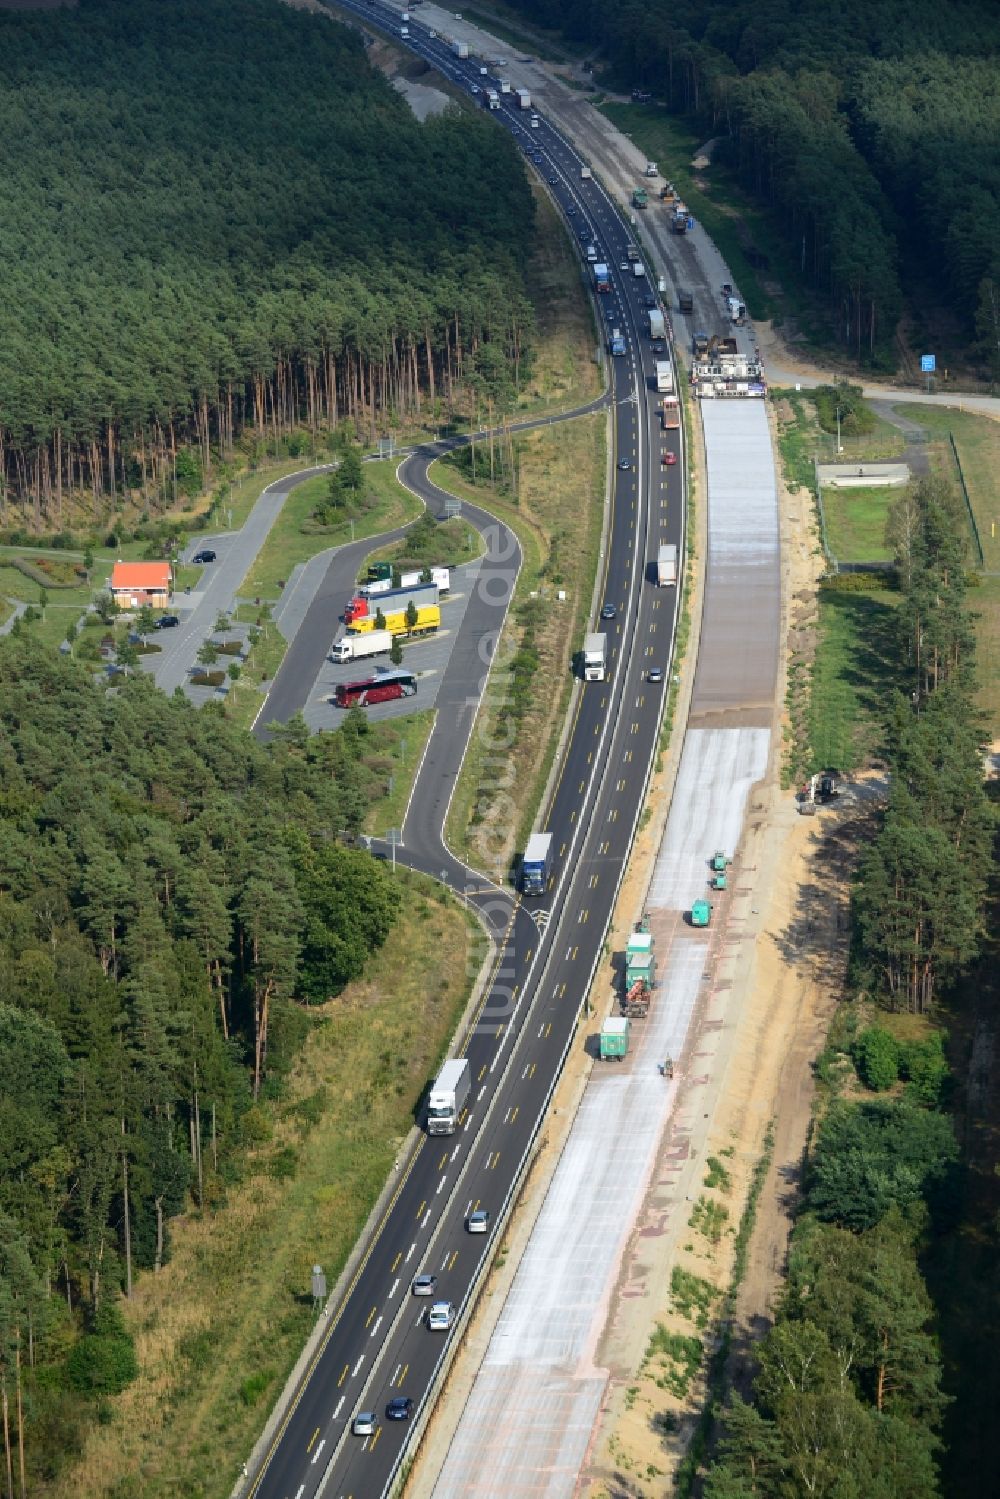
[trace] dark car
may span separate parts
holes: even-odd
[[[386,1418],[395,1421],[406,1421],[410,1419],[414,1408],[414,1400],[409,1397],[393,1397],[386,1406]]]
[[[616,606],[609,604],[605,604],[600,611],[600,616],[602,620],[614,620],[617,616],[617,611]]]
[[[155,622],[155,629],[165,629],[179,626],[180,622],[179,617],[175,615],[166,614],[158,618]]]
[[[549,184],[554,186],[558,184],[559,178],[555,175],[550,175],[548,179]]]
[[[651,309],[655,309],[657,305],[657,300],[656,296],[650,293],[646,293],[643,298],[643,303],[646,308]]]
[[[193,563],[198,564],[204,564],[214,562],[217,557],[216,551],[209,549],[203,549],[195,553],[192,559]]]
[[[617,468],[621,471],[629,471],[631,468],[631,464],[629,460],[625,459],[618,460]]]
[[[533,154],[533,160],[535,164],[540,164],[544,161],[544,157],[541,151]]]
[[[571,203],[567,207],[567,213],[571,216],[575,216],[577,210],[575,205]]]

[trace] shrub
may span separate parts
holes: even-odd
[[[132,1339],[115,1309],[102,1314],[93,1332],[85,1334],[71,1351],[66,1366],[66,1377],[71,1388],[87,1396],[113,1395],[121,1393],[138,1375],[138,1364]]]
[[[885,1091],[894,1085],[899,1078],[900,1049],[896,1040],[889,1032],[879,1027],[870,1027],[859,1036],[854,1048],[854,1060],[860,1077],[865,1086],[873,1091]]]
[[[900,1049],[900,1075],[909,1081],[906,1090],[907,1098],[925,1107],[933,1109],[941,1107],[951,1076],[944,1051],[945,1036],[940,1032],[935,1032],[922,1041],[912,1042]]]
[[[274,1378],[274,1371],[265,1368],[250,1376],[241,1383],[239,1393],[242,1404],[249,1407],[257,1404],[261,1397],[267,1390]]]

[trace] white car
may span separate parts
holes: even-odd
[[[365,1437],[373,1435],[377,1426],[377,1414],[368,1410],[357,1413],[352,1423],[352,1434]]]
[[[428,1309],[427,1318],[427,1325],[430,1330],[439,1331],[447,1331],[452,1327],[455,1314],[453,1304],[447,1301],[440,1301],[435,1303]]]
[[[476,1209],[468,1214],[466,1221],[467,1231],[471,1234],[485,1234],[489,1231],[490,1216],[488,1212],[482,1209]]]

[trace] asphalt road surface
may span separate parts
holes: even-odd
[[[412,1397],[418,1419],[455,1333],[431,1334],[409,1289],[413,1275],[429,1269],[439,1276],[438,1293],[463,1309],[490,1253],[575,1029],[597,963],[656,751],[665,685],[646,681],[648,667],[670,665],[677,593],[649,581],[658,545],[672,540],[683,554],[682,464],[663,468],[659,456],[668,442],[680,456],[681,433],[660,434],[652,385],[654,356],[643,334],[648,278],[620,272],[628,230],[597,182],[580,180],[580,158],[543,120],[534,131],[507,104],[499,119],[544,156],[538,170],[558,179],[551,191],[575,226],[587,223],[612,268],[613,291],[599,300],[606,325],[622,328],[626,355],[612,360],[615,457],[631,466],[617,471],[602,597],[617,609],[608,624],[611,678],[582,690],[545,825],[554,835],[554,871],[546,895],[519,902],[451,859],[441,842],[442,823],[519,562],[514,538],[483,512],[482,523],[493,532],[477,588],[442,684],[438,714],[403,831],[408,859],[457,885],[495,931],[508,930],[498,963],[466,1047],[474,1082],[468,1110],[455,1137],[422,1140],[406,1168],[346,1295],[332,1313],[325,1336],[264,1452],[255,1460],[250,1493],[308,1499],[317,1492],[368,1497],[386,1492],[406,1451],[412,1425],[384,1419],[385,1404],[396,1394]],[[315,681],[317,653],[328,649],[347,572],[336,585],[321,589],[329,613],[307,620],[288,655],[300,648],[300,664],[275,707],[279,679],[267,708],[271,719],[300,707],[301,684]],[[469,87],[478,73],[410,24],[415,48]],[[366,1438],[350,1435],[350,1419],[362,1408],[378,1412],[377,1431]],[[473,1237],[465,1228],[466,1213],[477,1205],[490,1210],[490,1234]],[[416,487],[426,483],[426,451],[403,474]],[[390,27],[389,13],[363,5],[359,12]],[[343,561],[352,581],[360,555]]]

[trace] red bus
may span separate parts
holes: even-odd
[[[380,673],[374,677],[359,681],[337,684],[334,690],[333,702],[337,707],[367,706],[382,702],[396,700],[417,694],[416,674],[403,670]]]

